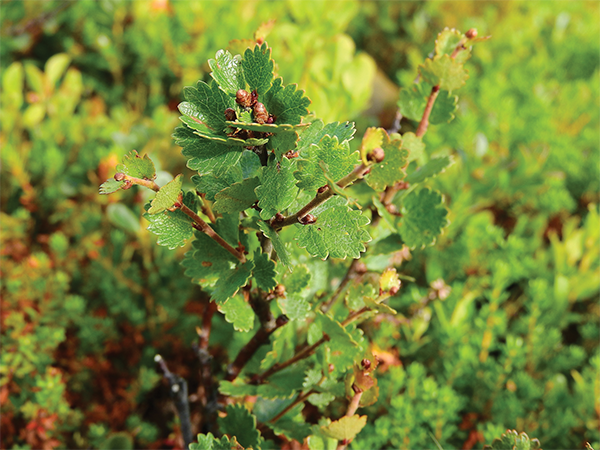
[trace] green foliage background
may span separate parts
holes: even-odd
[[[432,50],[437,32],[447,26],[464,30],[473,27],[493,39],[477,47],[469,63],[470,79],[461,91],[457,118],[449,125],[440,124],[425,136],[428,152],[420,160],[452,155],[455,163],[429,184],[445,193],[451,223],[435,246],[406,255],[384,253],[364,260],[373,271],[393,261],[408,280],[389,305],[412,319],[400,321],[384,315],[361,326],[384,362],[379,372],[380,400],[366,409],[368,424],[351,445],[355,448],[433,448],[479,448],[510,427],[539,438],[544,448],[583,448],[585,441],[599,447],[599,232],[599,7],[593,2],[220,2],[153,2],[86,1],[72,2],[3,2],[0,59],[2,73],[1,152],[2,344],[0,389],[2,448],[108,448],[116,439],[141,449],[177,446],[177,424],[152,358],[157,352],[168,356],[171,370],[188,379],[193,393],[198,384],[197,363],[191,348],[207,297],[185,277],[179,263],[186,248],[171,251],[157,245],[141,216],[149,194],[134,189],[106,197],[97,195],[97,186],[111,176],[120,156],[134,148],[157,162],[159,185],[170,181],[169,173],[185,171],[179,148],[171,139],[183,87],[208,78],[207,60],[223,47],[239,53],[262,23],[277,19],[267,39],[285,83],[297,82],[312,100],[310,108],[326,121],[356,121],[359,137],[367,126],[392,126],[399,87],[410,88],[419,65]],[[211,343],[234,354],[249,337],[218,316]],[[314,280],[314,294],[323,290],[343,272],[341,265]],[[402,120],[402,132],[415,129],[415,121]],[[343,405],[334,403],[328,408],[338,417]]]

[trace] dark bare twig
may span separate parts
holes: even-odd
[[[182,436],[184,440],[186,449],[193,440],[191,424],[189,404],[187,382],[181,377],[169,371],[169,370],[164,360],[161,355],[157,354],[154,359],[160,366],[164,376],[169,383],[171,397],[173,400],[180,420]]]

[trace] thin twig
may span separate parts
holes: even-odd
[[[313,354],[316,349],[325,342],[330,340],[329,336],[324,333],[322,338],[311,346],[306,347],[294,356],[283,363],[273,365],[271,368],[261,375],[257,376],[253,378],[252,383],[259,384],[266,379],[272,375],[288,367],[296,362],[309,356]]]
[[[355,413],[359,406],[360,402],[363,392],[361,389],[357,389],[353,386],[356,390],[354,395],[348,407],[347,411],[345,415],[347,417],[352,417]],[[345,450],[347,446],[352,440],[341,440],[336,450]]]
[[[331,307],[337,300],[348,284],[357,274],[356,272],[356,268],[359,263],[359,259],[354,259],[350,265],[344,277],[329,300],[327,300],[321,307],[322,312],[327,312]]]
[[[276,231],[282,228],[293,224],[300,223],[300,219],[306,216],[312,210],[326,201],[336,193],[331,188],[327,188],[324,192],[319,193],[308,203],[296,213],[281,220],[272,220],[271,225]],[[358,179],[362,178],[370,167],[362,163],[354,167],[353,171],[340,180],[336,183],[341,189],[346,187]]]
[[[305,401],[311,394],[316,393],[316,391],[312,389],[305,393],[306,394],[301,395],[289,405],[268,422],[273,424],[295,407],[297,405]]]
[[[161,355],[157,354],[154,359],[160,366],[166,379],[168,380],[170,388],[170,394],[174,402],[180,420],[182,436],[185,442],[186,449],[192,443],[193,439],[191,424],[189,405],[187,383],[183,378],[170,372],[164,360]]]
[[[277,329],[286,324],[288,321],[287,316],[283,315],[277,318],[273,326],[269,327],[261,326],[257,332],[245,346],[241,349],[233,363],[230,364],[227,369],[227,374],[225,378],[227,381],[231,381],[235,380],[243,368],[261,346],[266,343],[272,333]]]
[[[246,262],[245,254],[235,249],[219,235],[202,219],[197,214],[184,204],[181,201],[177,207],[194,221],[193,227],[206,234],[214,240],[231,254],[242,263]]]

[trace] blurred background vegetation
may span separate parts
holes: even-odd
[[[405,256],[385,255],[383,265],[393,259],[403,274],[414,277],[389,304],[415,317],[406,323],[380,316],[363,326],[382,362],[379,402],[367,409],[368,424],[351,446],[355,448],[435,448],[478,448],[510,427],[539,438],[544,448],[583,448],[585,441],[600,447],[599,260],[599,100],[600,10],[597,2],[576,1],[494,2],[138,1],[3,1],[1,7],[1,201],[2,351],[0,369],[2,448],[180,448],[178,422],[152,358],[159,351],[169,362],[171,370],[187,378],[192,394],[198,386],[198,363],[191,348],[207,297],[185,277],[179,264],[185,249],[173,252],[157,245],[140,217],[148,194],[137,189],[100,197],[97,187],[111,175],[121,155],[135,148],[160,164],[159,185],[187,169],[169,135],[177,124],[182,87],[209,77],[207,61],[219,49],[243,50],[258,28],[271,29],[267,39],[284,81],[299,83],[313,101],[312,109],[325,120],[355,120],[360,134],[368,126],[392,126],[400,87],[410,87],[420,63],[432,51],[436,34],[445,27],[474,28],[493,38],[476,48],[468,65],[472,77],[461,91],[458,117],[452,124],[435,126],[426,136],[427,157],[453,154],[457,162],[433,183],[445,193],[453,221],[436,246]],[[216,350],[235,339],[231,325],[216,317],[212,342]],[[444,289],[446,299],[429,301],[431,289]],[[416,124],[402,119],[401,132],[414,130]],[[380,257],[366,260],[372,269],[382,265]]]

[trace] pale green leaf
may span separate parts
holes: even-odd
[[[257,146],[265,144],[268,142],[268,138],[255,138],[243,139],[227,134],[215,131],[199,120],[191,117],[181,116],[179,119],[198,136],[204,139],[217,143],[230,146],[244,147]]]
[[[184,87],[184,93],[185,99],[196,107],[202,115],[204,124],[214,132],[214,133],[221,134],[226,126],[225,109],[235,107],[235,100],[220,89],[217,83],[213,82],[209,85],[199,80],[195,87]]]
[[[266,254],[260,253],[254,255],[254,269],[252,275],[254,280],[259,288],[266,292],[270,291],[277,285],[277,281],[275,279],[276,274],[274,262],[270,260]]]
[[[148,214],[157,214],[166,210],[172,207],[178,199],[181,192],[182,180],[182,175],[180,174],[164,186],[160,188],[155,197],[152,201],[150,209],[148,210]]]
[[[283,284],[285,285],[287,293],[298,293],[302,292],[305,288],[309,287],[312,276],[308,268],[305,264],[296,265],[293,273],[286,273],[283,278]]]
[[[245,263],[238,265],[235,269],[231,270],[219,277],[211,296],[211,300],[212,300],[219,304],[222,304],[235,295],[241,287],[245,286],[250,278],[254,264],[252,261],[246,261]]]
[[[24,76],[23,65],[19,62],[14,62],[3,71],[2,79],[3,97],[3,104],[6,109],[9,105],[15,110],[19,110],[23,103],[23,92]]]
[[[213,79],[217,82],[222,90],[230,95],[234,95],[240,89],[246,88],[241,66],[241,55],[232,56],[229,51],[219,50],[216,54],[215,59],[210,59],[208,62],[210,69],[212,70],[211,75]]]
[[[219,392],[224,395],[235,397],[252,395],[251,396],[257,395],[257,386],[253,385],[246,384],[242,382],[238,378],[234,382],[224,381],[220,381],[219,386]]]
[[[284,132],[289,132],[307,127],[309,124],[301,124],[293,125],[285,123],[261,124],[252,122],[248,123],[239,121],[227,121],[226,124],[233,128],[237,128],[259,132],[273,133],[276,134]]]
[[[321,119],[317,119],[301,132],[298,144],[298,150],[300,153],[305,149],[309,147],[313,144],[318,144],[324,136],[337,137],[339,143],[343,143],[352,139],[356,130],[355,130],[353,122],[335,122],[325,125]]]
[[[121,172],[129,176],[143,179],[154,180],[156,177],[156,173],[154,165],[152,161],[147,154],[142,157],[139,156],[136,150],[134,150],[124,156],[122,160],[122,164],[117,165],[116,170],[117,172]]]
[[[106,181],[100,186],[99,191],[100,194],[109,194],[115,192],[119,190],[124,186],[125,182],[123,181],[118,181],[113,178],[110,179]]]
[[[327,168],[327,175],[336,182],[351,172],[358,161],[358,154],[350,149],[349,143],[345,142],[340,143],[337,137],[333,137],[326,135],[316,145],[312,145],[303,151],[300,162],[298,160],[298,169],[293,175],[299,180],[297,184],[299,188],[308,191],[315,191],[319,188],[328,184],[327,179],[320,165],[325,164]]]
[[[435,55],[452,55],[460,42],[464,37],[464,35],[458,31],[454,29],[445,28],[442,32],[439,33],[435,43]],[[463,48],[455,55],[455,59],[463,64],[470,56],[470,48]]]
[[[290,320],[297,321],[302,321],[306,319],[310,312],[311,306],[308,300],[302,296],[295,294],[286,294],[286,297],[277,299],[278,304],[284,313]]]
[[[403,116],[409,119],[417,121],[421,120],[427,104],[428,98],[431,95],[432,85],[426,82],[421,82],[407,89],[401,89],[399,99],[398,106]],[[429,117],[430,124],[438,124],[453,121],[457,107],[458,97],[453,95],[448,91],[443,90],[438,93]]]
[[[402,148],[409,150],[409,162],[420,158],[424,151],[425,147],[421,137],[417,137],[413,132],[408,132],[402,135]]]
[[[353,258],[360,258],[360,252],[365,251],[364,244],[372,239],[364,228],[369,222],[368,218],[362,215],[360,211],[350,209],[344,199],[336,196],[331,198],[311,212],[317,219],[315,223],[308,225],[294,225],[298,230],[296,241],[301,248],[305,248],[310,255],[325,259],[329,256],[336,258],[345,258],[349,256]]]
[[[245,332],[252,330],[254,326],[255,314],[251,307],[241,296],[237,295],[218,306],[220,312],[225,315],[225,320],[229,323],[233,324],[235,330]]]
[[[53,55],[49,58],[45,65],[45,71],[49,86],[53,89],[58,81],[64,74],[71,61],[71,59],[69,55],[65,53],[61,53]]]
[[[345,416],[338,420],[331,423],[327,426],[322,428],[322,432],[329,437],[339,440],[344,440],[348,441],[354,439],[356,436],[363,428],[366,424],[367,416],[354,415],[349,417]]]
[[[408,163],[409,151],[402,147],[402,141],[398,139],[390,141],[389,137],[386,132],[381,147],[384,150],[385,156],[382,162],[372,164],[370,173],[366,177],[367,184],[377,191],[382,191],[388,186],[393,186],[395,183],[403,180],[405,176],[405,169]]]
[[[329,404],[335,399],[335,395],[331,393],[327,392],[321,393],[315,393],[311,394],[308,398],[308,402],[315,406],[319,408],[323,408]]]
[[[414,184],[420,183],[441,173],[448,167],[453,164],[454,160],[449,156],[443,156],[445,157],[435,158],[431,159],[428,163],[421,167],[420,167],[413,172],[408,175],[405,180],[407,183]]]
[[[193,230],[191,218],[178,209],[174,211],[165,211],[161,214],[152,214],[145,213],[143,217],[149,221],[148,230],[158,236],[157,243],[170,249],[174,249],[185,245],[186,241],[193,236]],[[192,192],[187,192],[183,200],[184,204],[194,211],[197,211],[197,196]]]
[[[219,439],[213,436],[212,433],[205,434],[207,435],[199,434],[197,436],[198,443],[189,443],[189,450],[230,450],[234,449],[239,448],[235,437],[230,439],[227,435]]]
[[[420,67],[420,73],[424,80],[433,85],[439,85],[441,90],[453,91],[463,86],[468,78],[468,74],[462,63],[453,60],[449,55],[445,54],[440,56],[436,56],[432,59],[427,59]]]
[[[399,228],[403,241],[411,248],[420,247],[433,244],[442,231],[442,229],[448,225],[447,210],[443,203],[443,199],[441,195],[438,191],[433,191],[428,188],[411,192],[403,198],[401,225]]]
[[[290,159],[284,157],[279,163],[273,156],[268,161],[268,166],[264,167],[260,175],[260,179],[261,185],[257,187],[255,191],[259,201],[258,205],[262,210],[260,214],[261,218],[265,220],[269,219],[279,212],[282,212],[289,207],[296,197],[298,190],[294,184],[294,165]]]
[[[213,208],[216,213],[231,213],[245,210],[254,204],[258,199],[254,191],[254,190],[260,183],[258,178],[254,177],[235,183],[219,192],[215,196],[215,201]]]

